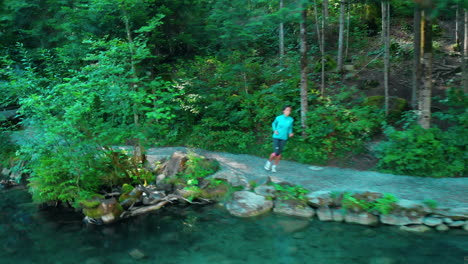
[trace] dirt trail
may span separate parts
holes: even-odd
[[[229,170],[235,173],[246,176],[250,180],[254,180],[260,183],[264,183],[269,175],[275,176],[283,179],[289,182],[300,185],[311,191],[324,190],[370,190],[379,192],[390,193],[402,199],[417,200],[421,201],[427,199],[431,199],[437,202],[439,207],[468,208],[468,178],[430,178],[387,174],[370,171],[361,171],[331,167],[320,167],[322,170],[314,170],[310,169],[310,165],[302,164],[295,162],[283,161],[279,164],[277,173],[273,173],[266,171],[263,167],[265,159],[250,155],[208,151],[199,149],[195,149],[196,153],[203,155],[207,157],[216,159],[220,162],[222,170]],[[152,148],[148,150],[148,156],[166,156],[171,154],[176,151],[186,151],[187,149],[183,147],[170,147],[166,148]]]

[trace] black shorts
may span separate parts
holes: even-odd
[[[273,138],[274,153],[277,155],[280,155],[283,150],[285,145],[287,141],[282,139]]]

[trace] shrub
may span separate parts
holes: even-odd
[[[468,158],[468,153],[466,147],[468,143],[468,129],[466,125],[455,125],[446,130],[442,130],[436,126],[426,130],[417,124],[413,123],[405,126],[403,130],[398,130],[394,127],[388,126],[383,133],[387,136],[387,140],[379,144],[376,149],[379,158],[378,167],[381,171],[392,173],[409,175],[433,177],[443,177],[466,176],[468,172],[465,162]],[[456,117],[461,119],[466,118],[468,114],[464,114],[464,117]]]
[[[297,138],[291,142],[286,151],[288,156],[301,162],[323,163],[333,156],[342,156],[350,152],[358,152],[363,150],[363,145],[371,136],[377,132],[384,117],[380,110],[373,106],[363,106],[359,104],[347,103],[335,98],[319,98],[313,105],[308,114],[308,127],[306,131],[306,138]],[[344,96],[345,92],[339,96]]]

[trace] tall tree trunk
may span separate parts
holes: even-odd
[[[280,58],[284,56],[284,24],[282,21],[279,26],[279,54]],[[279,8],[280,10],[283,9],[283,0],[280,0],[280,6]]]
[[[411,104],[413,109],[417,109],[418,105],[417,100],[418,96],[418,92],[420,88],[421,76],[421,11],[420,7],[416,3],[414,11],[414,25],[413,23],[414,30],[413,35],[414,33],[414,41],[413,68],[412,91],[411,100]]]
[[[344,37],[345,17],[345,9],[346,1],[345,3],[344,0],[340,2],[340,10],[339,25],[339,29],[338,48],[338,54],[337,58],[338,70],[339,73],[342,73],[343,69],[343,55]]]
[[[346,34],[345,49],[344,61],[346,61],[348,56],[349,45],[349,41],[350,23],[350,13],[351,5],[352,4],[348,3],[347,12],[347,19],[346,32],[345,30]]]
[[[323,18],[324,24],[323,28],[325,29],[324,35],[326,36],[329,32],[328,28],[329,14],[329,0],[323,0],[322,6],[323,10]],[[324,37],[323,40],[326,41],[324,40],[328,37]]]
[[[389,50],[390,46],[390,18],[389,14],[390,4],[388,1],[383,1],[381,5],[382,5],[382,38],[384,46],[384,84],[385,100],[384,104],[385,114],[388,115],[389,109],[389,74],[390,54]]]
[[[424,9],[422,15],[422,24],[421,28],[422,32],[422,41],[423,60],[422,67],[423,85],[421,88],[419,95],[419,110],[420,114],[418,122],[422,127],[427,129],[430,128],[431,118],[431,102],[432,80],[432,61],[433,57],[432,52],[432,18],[431,20],[429,9]]]
[[[327,5],[322,7],[322,12],[321,29],[322,37],[321,35],[322,43],[322,47],[321,52],[322,50],[321,59],[321,96],[324,96],[325,88],[325,58],[325,45],[326,41],[325,36],[325,29],[326,21],[328,10],[328,2],[327,0]]]
[[[464,93],[467,94],[468,92],[468,9],[464,9],[464,28],[463,47],[463,62],[462,66],[463,66],[464,86]]]
[[[324,23],[323,14],[322,17],[322,21],[321,19],[322,26],[322,30],[320,30],[319,25],[318,13],[316,0],[314,0],[314,12],[316,29],[319,46],[319,47],[321,54],[321,95],[324,96],[324,92],[325,80],[324,82],[325,76],[325,58],[324,39],[324,34],[323,29]]]
[[[307,122],[308,98],[308,89],[307,80],[308,74],[307,51],[308,50],[307,43],[307,30],[306,26],[307,16],[307,9],[308,8],[304,7],[301,13],[302,19],[300,25],[300,52],[301,56],[300,65],[301,70],[300,77],[300,86],[301,108],[301,119],[302,135],[304,138],[306,134]]]
[[[455,44],[456,44],[458,48],[460,44],[460,3],[457,3],[456,9],[455,26]]]

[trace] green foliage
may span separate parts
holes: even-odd
[[[395,204],[398,200],[394,195],[385,193],[382,198],[378,198],[374,203],[372,210],[374,210],[380,213],[381,214],[388,214],[395,208]]]
[[[376,107],[369,105],[361,105],[352,101],[345,100],[353,97],[355,91],[350,90],[339,93],[333,97],[317,98],[308,114],[308,127],[306,131],[306,138],[300,138],[290,142],[286,151],[287,155],[301,162],[323,163],[333,156],[342,156],[350,152],[357,152],[362,150],[364,142],[377,132],[384,117],[381,111]]]
[[[342,203],[342,207],[345,209],[355,209],[367,211],[370,211],[372,207],[372,203],[368,201],[364,200],[358,199],[352,196],[352,194],[345,192],[343,195]]]
[[[439,206],[438,205],[437,201],[431,199],[427,199],[422,202],[431,209],[435,209]]]
[[[446,104],[450,107],[447,111],[435,113],[435,118],[453,123],[447,130],[443,130],[435,126],[429,129],[424,129],[414,122],[415,117],[409,112],[403,126],[403,130],[398,130],[394,127],[388,125],[384,132],[388,139],[378,146],[379,161],[378,166],[382,171],[386,172],[409,175],[433,177],[446,177],[463,176],[468,174],[468,170],[465,165],[465,162],[468,158],[466,148],[468,141],[468,113],[466,110],[468,103],[466,96],[461,93],[450,90],[445,101]]]
[[[209,175],[213,174],[215,172],[219,169],[219,164],[216,160],[211,160],[199,155],[192,151],[189,151],[187,154],[188,159],[185,165],[186,167],[182,174],[182,177],[187,180],[187,184],[192,185],[198,185],[198,178],[204,178]]]
[[[88,64],[81,68],[65,70],[68,65],[66,61],[61,60],[60,50],[53,52],[44,52],[40,57],[44,63],[40,68],[33,63],[25,52],[23,62],[25,72],[16,74],[12,68],[8,73],[8,82],[4,85],[12,88],[18,98],[25,119],[22,124],[27,130],[18,135],[20,147],[19,153],[24,160],[29,162],[28,168],[31,173],[30,189],[36,201],[58,200],[71,202],[78,197],[81,191],[95,192],[103,185],[119,185],[126,181],[140,183],[153,178],[152,174],[145,170],[140,162],[127,156],[114,155],[111,146],[131,141],[154,140],[155,136],[161,137],[169,131],[170,124],[178,105],[176,98],[182,93],[170,83],[159,78],[150,78],[136,69],[141,61],[152,57],[143,38],[138,37],[131,44],[118,39],[91,41],[87,41],[88,53],[83,60]]]
[[[362,199],[358,199],[348,192],[343,193],[342,206],[345,209],[350,210],[348,209],[357,210],[363,210],[369,212],[377,212],[381,214],[388,214],[395,208],[395,204],[398,200],[394,195],[390,194],[384,194],[382,198],[379,198],[374,201],[369,201]]]
[[[288,185],[284,185],[272,183],[271,185],[275,187],[276,193],[275,193],[278,199],[283,200],[306,200],[306,196],[309,192],[308,190],[299,185],[292,186]]]

